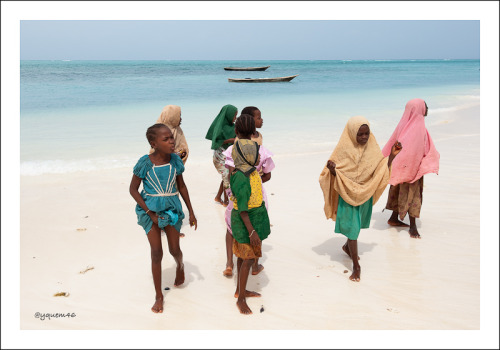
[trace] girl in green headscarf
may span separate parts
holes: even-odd
[[[236,107],[228,104],[223,107],[212,123],[207,133],[205,138],[212,141],[211,148],[214,152],[213,158],[213,162],[216,169],[221,176],[222,180],[217,194],[214,200],[226,206],[228,205],[228,198],[225,190],[229,188],[229,174],[228,170],[225,166],[225,157],[222,153],[231,145],[234,143],[235,135],[234,123],[238,111]],[[224,201],[222,201],[221,196],[224,191]]]

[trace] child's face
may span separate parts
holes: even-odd
[[[261,111],[257,109],[253,113],[255,124],[256,128],[261,128],[263,124],[263,120],[261,116]]]
[[[428,112],[428,107],[426,103],[425,104],[425,112],[424,117],[427,116]]]
[[[238,111],[237,110],[234,116],[233,121],[232,120],[233,124],[234,124],[237,118]]]
[[[369,138],[370,134],[370,130],[368,126],[369,125],[364,124],[359,128],[356,139],[359,145],[365,145],[367,142]]]
[[[169,128],[165,127],[158,129],[156,136],[156,139],[152,143],[153,148],[163,153],[173,153],[175,149],[175,143],[174,138]]]

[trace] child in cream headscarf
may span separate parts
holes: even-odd
[[[335,232],[343,234],[348,238],[342,249],[353,260],[353,272],[349,280],[360,281],[360,268],[357,247],[357,240],[361,228],[368,228],[370,223],[372,208],[383,192],[388,183],[390,176],[390,168],[393,160],[400,151],[402,147],[398,141],[395,142],[388,158],[384,157],[374,137],[370,132],[369,123],[364,117],[359,116],[350,118],[342,134],[338,143],[321,174],[319,180],[324,196],[325,204],[324,209],[326,217],[335,221]]]
[[[183,131],[180,126],[182,121],[181,114],[181,107],[174,105],[168,105],[163,108],[160,116],[156,122],[166,125],[171,131],[174,137],[175,145],[175,153],[180,157],[184,165],[186,162],[189,154],[189,150],[187,142]],[[151,149],[149,153],[151,153],[155,150]]]

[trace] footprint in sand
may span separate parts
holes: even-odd
[[[70,294],[67,292],[57,292],[59,293],[55,293],[54,296],[54,297],[65,296],[63,297],[68,297]]]
[[[85,231],[88,229],[84,228],[78,228],[75,230],[80,231]]]

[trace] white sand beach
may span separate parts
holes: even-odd
[[[149,244],[141,227],[136,224],[135,203],[128,191],[132,169],[125,168],[104,172],[32,176],[21,176],[21,280],[20,326],[22,330],[373,330],[480,330],[480,228],[479,103],[459,111],[436,113],[427,126],[441,155],[440,173],[425,176],[424,198],[421,216],[416,222],[423,239],[411,239],[406,230],[389,227],[386,222],[391,213],[383,210],[387,197],[387,189],[374,208],[370,228],[362,231],[358,241],[362,271],[360,284],[348,280],[353,265],[341,248],[346,238],[334,233],[334,221],[324,219],[322,194],[318,182],[319,173],[332,150],[291,156],[275,154],[276,169],[266,187],[268,193],[272,233],[263,244],[263,273],[249,278],[248,289],[261,293],[263,297],[246,299],[254,315],[239,315],[233,295],[236,279],[221,276],[225,265],[224,225],[224,207],[213,203],[218,177],[210,158],[203,164],[187,163],[184,176],[199,225],[197,232],[185,224],[181,241],[185,264],[186,282],[180,289],[173,287],[175,264],[164,239],[163,287],[171,287],[165,294],[164,314],[153,314],[150,309],[154,301],[154,291],[150,267]],[[35,313],[75,313],[74,317],[42,319]],[[385,135],[376,135],[380,146],[384,145],[392,130],[386,130]],[[58,292],[70,293],[68,297],[53,297]]]

